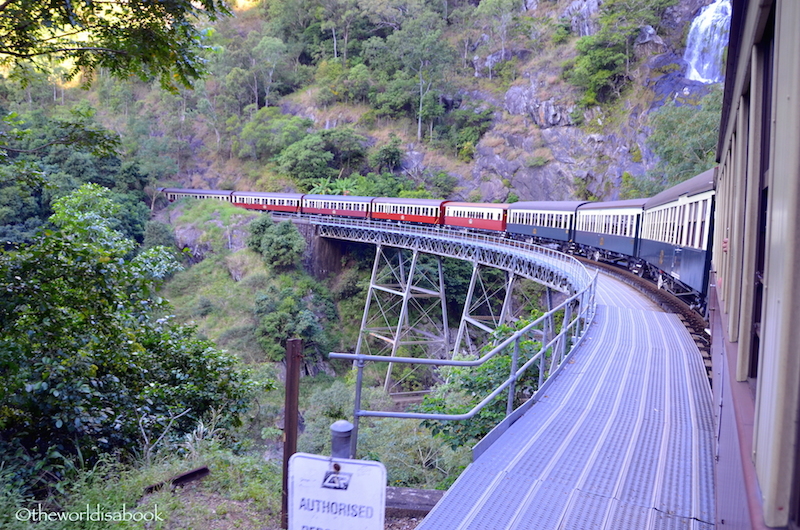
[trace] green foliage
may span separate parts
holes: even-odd
[[[537,168],[545,166],[549,161],[548,157],[540,156],[534,156],[526,159],[525,162],[526,167],[533,168]]]
[[[293,268],[298,265],[306,247],[306,241],[291,221],[285,221],[273,225],[271,221],[261,220],[270,218],[266,217],[254,222],[248,241],[248,246],[262,255],[264,262],[268,268],[279,271]],[[260,239],[257,238],[260,233]]]
[[[571,35],[571,22],[567,19],[560,19],[556,26],[551,41],[552,39],[553,44],[559,45],[564,43],[568,40]]]
[[[513,27],[516,23],[515,11],[519,10],[516,0],[482,0],[479,4],[475,12],[476,17],[481,20],[487,20],[489,23],[489,29],[493,38],[500,41],[502,53],[505,55],[506,43]]]
[[[36,230],[52,212],[51,203],[54,199],[67,194],[86,182],[91,182],[114,190],[113,200],[122,206],[115,211],[115,227],[128,237],[141,241],[149,211],[142,200],[146,180],[134,163],[124,163],[113,153],[119,144],[119,137],[96,123],[93,109],[82,104],[51,115],[38,111],[21,116],[12,113],[6,116],[0,125],[0,232],[6,241],[26,242],[30,240]]]
[[[203,73],[202,61],[197,52],[197,45],[204,34],[192,25],[201,18],[213,20],[228,13],[226,5],[212,0],[206,0],[197,4],[172,1],[155,4],[144,2],[115,2],[108,4],[67,4],[57,7],[50,3],[38,1],[3,4],[1,9],[0,33],[3,37],[0,46],[0,66],[21,69],[48,69],[52,62],[69,61],[70,68],[65,74],[69,79],[82,71],[90,74],[102,68],[121,78],[134,75],[144,79],[157,76],[163,87],[174,89],[176,82],[187,86]]]
[[[55,204],[54,223],[63,228],[37,236],[31,244],[0,253],[0,280],[4,294],[0,304],[0,360],[6,380],[0,392],[0,443],[2,450],[37,487],[66,478],[74,468],[93,464],[103,452],[136,450],[150,455],[169,439],[166,435],[181,435],[213,408],[224,408],[228,424],[236,424],[239,415],[248,408],[252,384],[237,367],[235,359],[196,337],[192,328],[175,325],[155,315],[165,308],[163,302],[149,294],[176,266],[157,246],[128,261],[124,257],[134,245],[120,237],[98,213],[113,212],[113,203],[96,187],[87,186]]]
[[[25,530],[45,527],[49,530],[106,530],[110,527],[130,530],[146,528],[141,522],[88,521],[85,516],[83,521],[24,522],[15,520],[14,514],[18,509],[27,508],[35,512],[41,503],[44,510],[54,505],[65,513],[85,512],[87,505],[109,512],[120,511],[125,504],[127,512],[156,513],[170,524],[179,524],[181,528],[212,528],[222,517],[235,518],[236,525],[243,524],[248,528],[266,526],[271,528],[279,525],[281,478],[280,459],[265,460],[262,453],[246,454],[232,450],[223,443],[226,432],[213,425],[198,423],[197,427],[176,445],[176,450],[151,464],[121,462],[108,454],[91,468],[76,471],[73,478],[63,485],[62,491],[45,501],[20,497],[18,488],[0,472],[0,493],[6,484],[19,500],[13,503],[10,495],[7,506],[0,503],[0,511],[4,516],[0,523],[0,530]],[[199,465],[206,465],[213,470],[211,475],[192,485],[193,495],[180,497],[168,487],[142,497],[142,493],[147,486],[160,483]]]
[[[508,87],[513,81],[517,79],[519,75],[518,68],[519,60],[515,57],[512,59],[500,62],[494,69],[494,75],[501,80],[504,86]]]
[[[401,487],[447,489],[471,460],[471,451],[466,447],[454,449],[432,435],[431,431],[413,420],[403,420],[383,418],[360,430],[359,450],[365,458],[382,462],[387,467],[387,482],[390,486]]]
[[[447,370],[445,376],[447,382],[435,388],[433,392],[427,396],[418,408],[420,412],[454,414],[461,414],[469,411],[506,380],[510,376],[511,358],[510,346],[478,367],[454,367]],[[507,394],[501,394],[469,421],[450,421],[427,420],[422,423],[454,448],[471,444],[480,439],[499,423],[505,417]],[[538,365],[530,368],[516,381],[514,407],[519,406],[534,393],[538,385]],[[481,354],[485,354],[515,331],[527,325],[530,321],[520,320],[515,325],[516,329],[506,326],[502,326],[495,330],[492,340],[481,349]],[[540,343],[530,340],[521,340],[518,366],[522,365],[539,351]]]
[[[400,149],[401,139],[391,132],[389,143],[380,147],[375,151],[369,155],[368,159],[371,166],[379,172],[386,171],[393,171],[400,165],[404,152]]]
[[[301,140],[306,136],[312,125],[312,121],[305,118],[283,115],[276,107],[262,107],[253,116],[243,127],[239,139],[239,157],[244,158],[251,158],[259,160],[268,160],[280,154],[283,150]]]
[[[259,217],[248,225],[249,233],[246,241],[247,247],[261,255],[261,243],[265,233],[274,226],[271,216],[267,214]]]
[[[634,143],[630,150],[631,160],[636,163],[641,163],[643,159],[642,151],[638,144]]]
[[[466,161],[471,160],[474,149],[482,137],[491,127],[494,109],[490,108],[479,111],[473,108],[466,107],[454,110],[442,117],[434,127],[434,136],[437,143],[450,150]]]
[[[585,106],[595,105],[612,98],[624,81],[625,65],[629,58],[625,52],[625,46],[627,42],[625,35],[598,34],[582,37],[576,42],[579,55],[567,74],[569,81],[586,91],[580,103]]]
[[[653,180],[666,179],[666,184],[675,184],[698,174],[714,166],[717,142],[719,133],[719,117],[722,105],[722,89],[715,87],[695,105],[690,102],[681,102],[672,100],[650,116],[650,123],[654,133],[647,139],[648,145],[660,159],[654,171]]]
[[[316,179],[345,177],[364,160],[366,155],[365,138],[349,128],[336,128],[314,132],[283,150],[277,159],[280,171],[295,178],[305,189],[309,189]]]
[[[649,25],[658,28],[662,14],[667,7],[674,4],[677,0],[609,0],[601,6],[598,21],[600,28],[595,34],[582,37],[577,41],[578,56],[574,61],[566,65],[564,75],[573,84],[585,90],[584,95],[580,103],[584,106],[591,106],[610,101],[618,97],[628,79],[630,66],[634,59],[634,43],[642,26]]]
[[[423,12],[418,16],[407,20],[399,31],[395,31],[387,37],[386,44],[390,53],[401,67],[410,77],[414,76],[417,94],[417,140],[421,141],[425,98],[442,80],[445,70],[452,60],[454,53],[443,36],[443,22],[441,18],[430,12]]]
[[[177,251],[174,230],[171,225],[162,222],[154,221],[149,221],[145,224],[144,235],[142,246],[143,249],[147,249],[160,246]]]
[[[648,175],[637,177],[626,171],[622,176],[620,188],[620,199],[631,199],[651,197],[667,188],[667,185],[663,179]]]
[[[304,275],[284,275],[257,295],[254,312],[258,323],[255,334],[269,361],[281,361],[284,357],[287,339],[297,337],[302,338],[307,352],[319,356],[327,353],[331,344],[331,334],[326,330],[335,318],[335,309],[328,293],[321,285]]]

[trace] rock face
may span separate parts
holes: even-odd
[[[643,26],[635,43],[635,56],[641,60],[638,67],[628,73],[637,94],[636,103],[623,100],[622,120],[618,112],[610,123],[600,108],[576,113],[577,95],[559,81],[560,70],[556,67],[526,71],[505,93],[493,128],[477,145],[472,178],[484,201],[506,201],[512,193],[522,200],[565,200],[575,198],[598,198],[611,200],[618,198],[623,172],[639,177],[655,166],[657,160],[646,144],[648,133],[648,115],[676,94],[699,99],[708,92],[709,87],[684,78],[686,67],[679,49],[683,30],[697,12],[708,0],[682,0],[667,11],[663,35],[650,26]],[[594,20],[603,0],[573,0],[561,14],[570,20],[573,33],[589,36],[597,30]]]
[[[573,125],[570,115],[575,107],[558,103],[555,98],[541,99],[538,95],[536,80],[530,79],[530,83],[510,87],[504,96],[504,109],[510,114],[530,117],[535,125],[542,128]]]
[[[594,15],[599,11],[602,0],[574,0],[563,13],[562,17],[570,20],[571,29],[574,34],[581,36],[586,36],[594,34],[598,30]]]

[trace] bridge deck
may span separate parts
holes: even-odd
[[[685,529],[712,530],[714,517],[713,448],[714,433],[711,395],[700,353],[676,315],[666,314],[629,287],[602,274],[599,279],[597,318],[580,347],[545,396],[467,469],[418,528],[422,530],[441,529]]]

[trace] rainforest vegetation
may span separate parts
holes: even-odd
[[[327,352],[354,348],[373,251],[355,245],[347,248],[339,275],[319,279],[308,272],[306,241],[294,226],[225,205],[187,201],[167,206],[157,187],[171,186],[385,196],[482,199],[469,175],[479,142],[494,127],[503,110],[489,102],[518,80],[529,52],[562,57],[553,84],[574,100],[577,110],[613,109],[627,93],[636,61],[632,46],[641,25],[659,27],[661,16],[674,1],[607,0],[596,17],[597,32],[578,37],[554,0],[528,12],[510,0],[272,0],[253,2],[94,2],[59,5],[35,0],[0,4],[0,375],[0,528],[24,528],[7,514],[41,501],[56,511],[97,503],[137,504],[145,487],[202,464],[214,469],[202,487],[207,509],[157,493],[139,506],[162,505],[175,525],[204,527],[206,520],[232,509],[246,529],[275,520],[278,503],[282,364],[286,338],[303,337],[307,362],[301,400],[306,424],[300,449],[325,454],[330,422],[352,416],[352,380],[347,366],[327,362]],[[392,485],[446,488],[468,461],[468,446],[488,431],[502,412],[494,406],[469,427],[376,420],[363,425],[363,456],[385,462]],[[653,118],[649,145],[662,163],[646,176],[623,175],[623,195],[649,194],[711,166],[721,96],[716,90],[700,101],[668,103]],[[509,360],[500,358],[478,373],[454,370],[420,409],[461,411],[499,378]],[[458,314],[470,267],[453,260],[445,263],[451,314]],[[371,389],[365,400],[375,408],[390,406],[386,394]],[[548,164],[544,154],[530,159],[531,168]],[[521,381],[519,400],[533,385]],[[426,164],[413,163],[418,153],[425,153]],[[377,384],[382,374],[367,374]]]

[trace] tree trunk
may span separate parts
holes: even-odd
[[[422,67],[420,67],[419,76],[419,89],[420,87],[419,96],[418,119],[417,140],[421,143],[422,119],[423,99],[424,95],[423,91],[424,83],[422,72]]]

